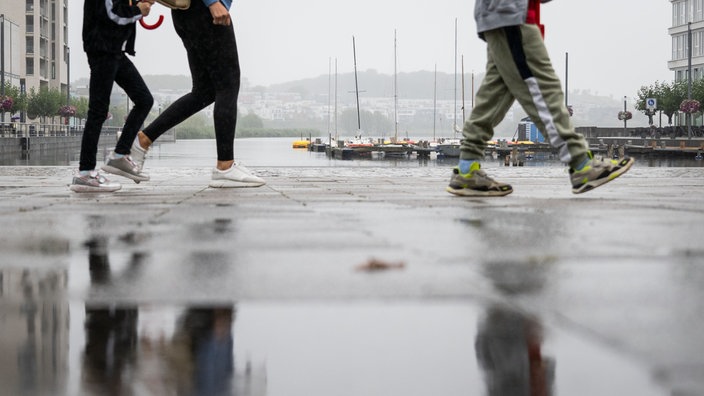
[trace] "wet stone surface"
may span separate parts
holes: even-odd
[[[72,194],[68,189],[71,167],[0,167],[0,304],[2,315],[0,323],[0,394],[57,395],[139,394],[326,395],[422,395],[509,394],[552,388],[555,395],[695,395],[704,394],[704,321],[704,249],[702,245],[704,168],[651,168],[635,166],[625,177],[585,195],[572,195],[564,168],[487,168],[491,175],[513,185],[515,193],[499,199],[462,199],[445,193],[448,168],[380,168],[250,167],[269,182],[257,189],[218,190],[207,188],[209,168],[154,168],[151,182],[137,185],[125,180],[122,191],[110,195]]]

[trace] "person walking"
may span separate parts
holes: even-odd
[[[117,0],[105,1],[85,0],[82,31],[83,47],[87,55],[90,71],[88,114],[82,138],[78,175],[73,178],[70,189],[76,192],[112,192],[121,189],[120,183],[110,181],[96,170],[96,157],[101,130],[108,114],[112,89],[114,82],[123,89],[134,104],[127,117],[114,151],[110,155],[101,170],[129,178],[137,182],[149,180],[130,156],[131,144],[153,105],[153,98],[139,72],[126,54],[135,55],[136,22],[149,13],[154,0]]]
[[[254,175],[241,164],[234,161],[234,141],[237,117],[237,102],[240,85],[240,67],[236,42],[230,14],[231,0],[193,0],[189,8],[185,10],[173,9],[172,16],[174,27],[186,50],[192,78],[192,90],[171,104],[149,125],[138,133],[132,147],[133,157],[139,166],[143,167],[149,147],[162,134],[214,102],[213,113],[217,155],[216,166],[213,170],[209,186],[214,188],[235,187],[257,187],[265,184],[264,180]]]
[[[540,5],[551,0],[476,0],[474,13],[479,37],[487,43],[488,56],[485,76],[477,92],[475,106],[464,126],[458,165],[453,171],[447,191],[458,196],[504,196],[513,192],[512,185],[493,180],[480,167],[488,141],[493,137],[495,126],[500,123],[516,99],[532,121],[550,144],[558,150],[560,161],[569,166],[573,194],[585,193],[612,180],[626,172],[635,161],[628,157],[618,160],[595,159],[582,135],[575,132],[565,103],[561,84],[553,68],[543,40],[544,28],[540,23]]]

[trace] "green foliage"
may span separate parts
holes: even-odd
[[[244,138],[245,137],[299,137],[320,136],[320,131],[315,129],[285,129],[263,128],[238,128],[235,136]]]
[[[13,105],[9,111],[9,112],[13,114],[21,111],[25,111],[27,106],[27,97],[26,93],[21,93],[19,87],[13,86],[9,81],[5,81],[5,96],[10,96],[13,100]]]
[[[214,128],[211,121],[207,119],[205,115],[201,112],[199,112],[190,117],[180,124],[176,126],[176,135],[178,139],[211,139],[215,138]]]
[[[642,86],[637,94],[636,109],[643,112],[650,117],[652,122],[652,115],[648,115],[645,100],[648,98],[655,98],[657,101],[656,111],[664,113],[668,118],[668,124],[672,125],[672,118],[675,113],[679,111],[679,108],[682,101],[687,98],[687,81],[681,81],[669,83],[668,82],[656,82],[650,86]],[[704,80],[700,80],[693,82],[693,98],[700,101],[704,100]]]
[[[86,119],[88,111],[88,98],[84,97],[71,97],[71,103],[76,109],[76,113],[75,117],[82,119]]]
[[[41,87],[38,93],[33,87],[30,91],[28,99],[27,112],[30,119],[35,118],[39,116],[43,118],[56,116],[58,109],[63,103],[64,98],[62,93],[57,89],[50,89],[46,87]]]
[[[255,129],[259,128],[259,129],[263,128],[264,124],[262,119],[251,111],[248,115],[244,116],[238,116],[237,126],[240,127],[247,129]]]

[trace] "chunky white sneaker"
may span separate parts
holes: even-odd
[[[211,181],[208,186],[215,188],[227,188],[250,187],[258,187],[264,185],[266,182],[262,179],[252,174],[248,169],[243,166],[235,163],[229,170],[223,171],[216,169],[218,168],[213,169]]]

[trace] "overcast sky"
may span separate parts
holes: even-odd
[[[443,0],[431,1],[409,0],[235,0],[231,10],[238,44],[243,78],[253,85],[266,85],[328,74],[330,61],[337,59],[338,73],[353,72],[352,36],[356,41],[358,71],[371,69],[390,74],[394,71],[394,29],[397,33],[398,72],[411,72],[420,70],[454,72],[455,18],[458,25],[458,57],[464,56],[464,72],[483,72],[486,60],[484,43],[476,37],[473,15],[474,2],[470,0]],[[569,53],[569,89],[586,89],[605,95],[634,97],[640,87],[658,81],[671,81],[674,75],[666,66],[671,57],[671,39],[667,32],[671,22],[671,2],[666,0],[555,0],[542,7],[542,20],[546,27],[546,43],[556,70],[564,84],[565,68],[565,53]],[[169,9],[156,5],[146,20],[152,24],[163,13],[166,22],[157,30],[138,29],[137,56],[132,59],[143,74],[189,74],[185,52],[172,26]],[[81,41],[82,3],[70,2],[71,80],[90,76]]]

